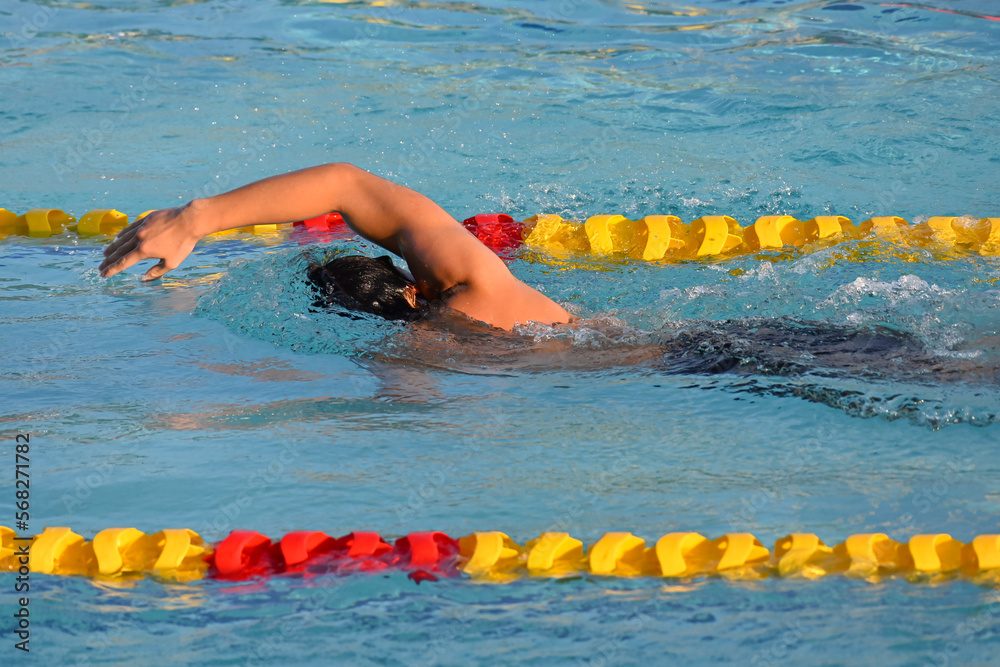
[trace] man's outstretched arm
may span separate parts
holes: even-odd
[[[565,322],[570,318],[564,309],[512,276],[502,261],[433,201],[419,193],[348,164],[328,164],[261,180],[215,197],[193,201],[182,207],[156,211],[129,226],[105,249],[105,258],[100,266],[101,276],[110,277],[144,259],[161,260],[146,273],[143,280],[155,280],[179,265],[201,238],[214,232],[256,224],[275,224],[310,218],[337,210],[357,233],[405,259],[424,296],[433,300],[449,289],[448,305],[473,317],[504,328],[526,321]]]
[[[212,233],[249,225],[284,223],[311,218],[333,211],[340,211],[354,230],[396,254],[401,254],[395,238],[404,222],[400,220],[401,204],[418,205],[414,208],[421,213],[442,216],[448,215],[429,199],[420,194],[347,164],[329,164],[267,178],[211,198],[194,200],[182,207],[155,211],[123,230],[105,250],[105,258],[100,267],[103,276],[109,277],[145,259],[158,258],[163,260],[147,272],[143,280],[157,279],[175,267],[189,254],[194,242]]]

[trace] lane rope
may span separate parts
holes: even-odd
[[[825,215],[802,221],[788,215],[763,216],[745,228],[728,215],[705,215],[686,224],[674,215],[650,215],[633,221],[621,215],[594,215],[581,224],[553,214],[539,214],[519,222],[506,214],[477,214],[462,223],[487,246],[506,259],[512,259],[520,248],[557,256],[586,255],[599,258],[623,258],[651,262],[728,258],[782,248],[817,249],[845,241],[871,239],[913,247],[940,248],[988,256],[1000,256],[1000,217],[934,216],[914,225],[897,216],[875,216],[856,225],[845,216]],[[95,209],[78,219],[60,209],[34,209],[20,215],[0,207],[0,239],[7,237],[47,238],[71,233],[83,237],[112,236],[129,224],[128,215],[114,209]],[[282,241],[290,237],[301,242],[321,242],[354,236],[338,213],[331,213],[292,223],[248,226],[209,235],[218,238],[242,233]]]
[[[50,527],[30,539],[19,538],[12,529],[0,526],[0,571],[112,578],[151,575],[170,580],[218,579],[235,580],[295,573],[347,575],[366,572],[403,571],[416,581],[455,577],[500,581],[532,576],[557,577],[588,575],[615,577],[694,577],[717,576],[738,579],[777,577],[816,578],[836,574],[862,578],[902,577],[915,582],[962,576],[985,585],[1000,585],[1000,534],[979,535],[966,544],[945,533],[916,535],[901,543],[882,533],[854,534],[835,546],[828,546],[813,533],[793,533],[778,539],[770,550],[750,533],[730,533],[712,540],[696,532],[671,532],[650,543],[628,532],[608,532],[590,546],[564,532],[547,532],[520,545],[501,531],[476,532],[456,539],[440,531],[414,532],[390,542],[375,532],[353,532],[337,538],[320,531],[294,531],[275,541],[253,530],[234,530],[218,544],[208,544],[191,529],[169,529],[148,535],[134,528],[109,528],[98,532],[90,542],[67,527]]]

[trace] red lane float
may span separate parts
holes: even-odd
[[[280,545],[272,545],[271,540],[258,532],[249,530],[234,530],[220,543],[215,551],[206,558],[216,575],[222,578],[243,578],[256,575],[265,576],[277,570],[277,564],[280,560],[280,549],[276,555],[273,548]]]
[[[337,212],[331,212],[305,220],[292,223],[291,238],[301,245],[308,245],[314,243],[330,243],[341,240],[346,240],[354,237],[354,232],[346,223],[341,214]]]
[[[440,576],[458,576],[458,570],[455,564],[459,554],[459,542],[440,532],[416,532],[400,538],[392,546],[374,532],[354,532],[339,538],[334,538],[320,531],[297,531],[287,534],[277,544],[259,532],[247,530],[236,530],[230,533],[205,560],[209,565],[209,576],[222,579],[239,580],[307,570],[311,573],[333,572],[343,574],[391,569],[409,571],[414,581],[435,580]]]
[[[441,532],[416,532],[398,539],[395,544],[395,550],[398,560],[392,565],[411,570],[408,576],[417,583],[425,580],[436,581],[438,574],[445,576],[456,576],[458,572],[454,562],[459,553],[459,542]]]
[[[503,258],[509,259],[513,257],[513,251],[523,244],[524,223],[515,221],[510,215],[493,213],[491,214],[478,214],[463,221],[463,225],[485,245]]]
[[[348,226],[339,212],[331,212],[310,219],[299,221],[293,223],[293,227],[303,227],[315,231],[338,231]]]

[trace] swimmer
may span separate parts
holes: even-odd
[[[569,324],[574,318],[562,307],[513,276],[502,260],[428,197],[346,163],[318,166],[266,179],[211,198],[194,200],[184,206],[153,212],[124,229],[105,250],[100,274],[108,278],[146,259],[160,259],[142,278],[154,281],[179,265],[204,235],[249,225],[284,223],[338,211],[355,232],[405,260],[411,275],[396,267],[389,257],[346,256],[309,268],[307,278],[319,292],[321,304],[368,312],[390,320],[421,321],[404,332],[407,343],[374,351],[371,362],[387,367],[418,366],[505,373],[555,369],[601,369],[644,367],[655,373],[693,375],[785,376],[791,380],[778,384],[747,381],[745,391],[799,395],[850,410],[859,386],[838,387],[839,380],[886,382],[895,396],[898,382],[937,385],[971,382],[995,387],[1000,379],[994,348],[981,360],[946,359],[931,352],[915,337],[883,328],[858,329],[829,323],[774,320],[690,321],[649,333],[597,318]],[[587,344],[576,345],[578,334]]]
[[[388,257],[377,259],[360,256],[343,257],[311,269],[309,277],[328,301],[394,319],[416,319],[431,304],[440,304],[493,327],[510,330],[519,323],[567,324],[572,318],[564,308],[513,276],[503,261],[430,198],[347,163],[334,163],[267,178],[211,198],[193,200],[182,207],[154,211],[123,229],[105,250],[99,273],[108,278],[147,258],[160,260],[144,274],[143,280],[156,280],[182,263],[200,239],[212,233],[251,225],[285,223],[338,211],[356,233],[405,260],[412,278],[395,268]]]
[[[618,343],[598,351],[598,360],[590,357],[559,334],[544,344],[530,343],[528,355],[519,336],[501,335],[500,329],[511,331],[519,324],[567,324],[574,318],[561,306],[513,276],[503,261],[428,197],[348,164],[334,163],[268,178],[211,198],[194,200],[182,207],[155,211],[123,229],[105,250],[100,274],[108,278],[145,259],[160,259],[142,278],[153,281],[180,265],[201,238],[211,233],[250,225],[282,223],[339,211],[352,230],[405,260],[412,276],[397,268],[388,257],[345,256],[310,268],[307,277],[320,292],[321,302],[404,321],[417,320],[433,310],[453,310],[489,326],[480,329],[465,321],[459,328],[462,338],[474,334],[481,344],[465,345],[453,340],[440,351],[448,359],[459,349],[479,350],[484,337],[496,343],[488,346],[492,359],[518,357],[513,366],[559,367],[592,363],[597,367],[644,365],[657,360],[661,371],[702,374],[745,372],[796,376],[823,368],[826,372],[899,377],[913,372],[932,377],[947,376],[955,363],[944,364],[911,337],[885,330],[865,331],[823,323],[769,321],[689,322],[681,329],[656,332],[601,332],[601,337]],[[441,333],[451,328],[446,318],[433,318],[425,324]],[[425,363],[435,356],[431,341],[417,346]],[[993,364],[984,373],[995,382],[997,370]],[[578,326],[607,328],[592,320]]]

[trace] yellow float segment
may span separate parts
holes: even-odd
[[[584,225],[592,254],[600,256],[609,255],[613,253],[623,253],[634,259],[641,259],[644,255],[648,244],[649,230],[647,224],[642,220],[634,221],[619,215],[600,215],[589,218]]]
[[[826,216],[817,216],[809,220],[804,223],[803,231],[806,242],[825,239],[844,234],[856,228],[848,217],[828,215]]]
[[[989,225],[988,233],[986,238],[978,249],[979,254],[986,256],[995,256],[1000,255],[1000,218],[983,218],[982,222]]]
[[[26,235],[27,231],[26,222],[22,222],[17,214],[6,209],[0,208],[0,239],[12,235]]]
[[[809,578],[815,578],[834,572],[846,570],[850,561],[834,554],[834,549],[824,544],[815,534],[794,533],[776,541],[772,566],[780,576],[800,575]]]
[[[742,243],[742,229],[734,219],[728,216],[720,215],[701,216],[690,224],[689,238],[691,242],[691,248],[694,257],[703,257],[715,255],[724,255],[738,248]]]
[[[946,216],[935,216],[926,220],[922,225],[918,225],[915,230],[919,236],[923,236],[924,228],[930,241],[943,244],[953,244],[957,242],[956,233],[952,223],[958,218]]]
[[[5,571],[15,571],[19,568],[20,564],[17,557],[18,541],[15,541],[16,533],[11,529],[0,525],[0,572]],[[27,545],[31,542],[24,541],[20,541],[20,545]]]
[[[482,577],[499,574],[514,568],[523,550],[505,534],[497,530],[487,532],[478,532],[459,539],[460,554],[468,560],[461,570],[472,577]]]
[[[17,214],[4,208],[0,208],[0,232],[9,230],[13,231],[15,229],[18,218]]]
[[[122,229],[128,225],[128,216],[114,209],[95,209],[81,217],[77,225],[77,233],[82,236],[89,235],[112,234]]]
[[[983,218],[981,222],[989,224],[989,229],[987,237],[982,243],[1000,243],[1000,217],[996,217],[994,218]]]
[[[884,534],[880,533],[851,535],[845,542],[833,548],[836,555],[850,560],[849,572],[864,575],[873,574],[881,570],[904,570],[912,567],[912,559],[907,548]]]
[[[976,570],[987,570],[1000,568],[1000,535],[995,534],[976,536],[968,546],[972,549],[972,555],[975,559],[975,563],[970,563],[970,565],[974,565]]]
[[[749,251],[753,252],[763,249],[777,249],[788,245],[800,247],[806,243],[806,224],[789,215],[762,216],[752,225],[744,230],[743,237]]]
[[[909,227],[907,221],[902,218],[895,216],[877,216],[864,221],[857,227],[861,235],[873,235],[878,237],[894,239],[898,238],[899,232],[904,229]]]
[[[75,218],[59,209],[33,209],[18,217],[15,223],[16,226],[26,226],[28,235],[32,237],[48,237],[63,231],[66,225],[76,222]]]
[[[959,569],[962,564],[962,552],[964,544],[954,539],[949,534],[925,534],[911,537],[907,545],[913,561],[914,569],[925,572],[948,572]]]
[[[591,253],[598,256],[611,254],[617,250],[621,250],[620,242],[616,244],[616,237],[620,236],[617,229],[621,223],[631,223],[623,215],[597,215],[587,219],[584,226],[589,242]]]
[[[645,541],[627,532],[613,532],[604,534],[600,540],[592,546],[589,552],[589,565],[591,573],[601,575],[633,576],[642,575],[646,556]]]
[[[89,574],[96,563],[93,551],[81,536],[73,532],[67,527],[49,527],[44,530],[42,534],[36,537],[31,547],[30,556],[30,567],[32,571],[47,574]]]
[[[166,529],[150,536],[149,541],[153,546],[154,553],[158,550],[158,555],[153,562],[152,569],[155,572],[186,569],[198,569],[204,567],[203,556],[207,555],[207,550],[201,537],[191,529]]]
[[[662,536],[657,542],[653,550],[656,568],[649,568],[654,573],[663,576],[679,576],[693,574],[705,570],[711,544],[707,538],[695,532],[674,532]]]
[[[147,568],[141,560],[136,564],[135,559],[128,559],[133,562],[126,563],[122,553],[127,551],[136,543],[147,536],[136,528],[110,528],[97,533],[91,545],[98,563],[98,572],[102,575],[113,575],[125,571],[141,571]]]
[[[641,248],[641,254],[633,255],[634,258],[646,261],[658,261],[676,252],[682,252],[687,245],[686,241],[688,233],[687,227],[677,216],[669,215],[653,215],[642,218],[638,222],[646,226],[645,243]]]
[[[258,234],[268,234],[277,232],[279,225],[275,224],[261,224],[257,225],[247,226],[239,228],[239,232]]]
[[[589,253],[591,249],[589,240],[584,226],[577,223],[563,220],[560,216],[552,214],[540,214],[524,221],[524,242],[527,246],[557,254],[578,253]]]
[[[806,550],[812,553],[821,546],[822,542],[817,535],[809,533],[793,533],[776,541],[773,554],[776,561],[779,561],[791,552],[799,550]]]
[[[952,218],[951,225],[954,236],[954,242],[958,244],[967,245],[978,245],[989,242],[993,228],[992,222],[988,219],[982,219],[969,216]],[[996,236],[1000,239],[1000,233]]]
[[[730,533],[713,541],[713,545],[722,554],[715,569],[721,572],[729,569],[761,564],[769,560],[770,552],[750,533]]]
[[[563,532],[547,532],[535,539],[530,541],[525,545],[528,551],[527,568],[530,574],[539,574],[562,573],[581,569],[584,555],[582,542]]]

